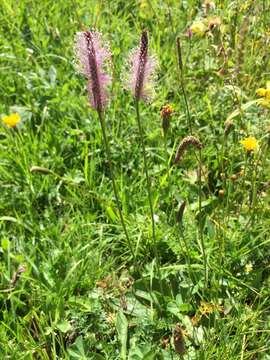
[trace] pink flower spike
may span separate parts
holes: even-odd
[[[111,78],[109,74],[107,74],[105,68],[110,63],[111,55],[108,45],[103,42],[101,34],[88,30],[90,31],[79,32],[76,34],[75,41],[75,52],[78,62],[78,69],[88,80],[88,86],[87,86],[90,102],[93,108],[100,112],[104,110],[109,98],[107,88],[111,82]]]
[[[155,56],[149,56],[148,51],[148,35],[146,31],[143,31],[141,37],[140,45],[139,48],[132,51],[130,57],[130,71],[129,86],[133,95],[137,101],[141,99],[148,102],[154,93],[154,88],[153,79],[157,63]]]

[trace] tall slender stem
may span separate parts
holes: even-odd
[[[113,189],[119,214],[121,223],[127,240],[127,242],[133,257],[135,260],[135,255],[126,227],[124,219],[122,212],[118,193],[115,181],[114,174],[111,157],[111,151],[106,132],[106,129],[103,116],[101,112],[99,110],[98,112],[99,120],[101,125],[102,133],[106,151],[107,155],[110,172],[110,176],[112,181]]]
[[[207,275],[207,260],[206,256],[204,240],[203,233],[203,228],[202,209],[202,177],[201,179],[202,173],[202,163],[201,150],[199,150],[199,177],[198,175],[199,181],[199,192],[198,196],[199,206],[199,234],[200,244],[202,252],[204,265],[205,285],[206,288],[207,284],[207,280],[208,282]]]
[[[181,89],[183,94],[186,111],[186,112],[190,134],[192,134],[192,125],[190,112],[188,102],[185,88],[184,77],[184,71],[182,57],[182,53],[181,49],[180,38],[178,37],[176,41],[176,46],[178,62],[179,77],[180,85]]]
[[[157,246],[154,216],[152,197],[150,178],[149,177],[147,161],[146,154],[143,131],[141,123],[139,105],[139,100],[135,100],[136,114],[136,116],[139,132],[143,155],[144,163],[144,170],[146,178],[147,184],[147,188],[149,204],[151,217],[152,229],[152,239],[153,237],[155,255],[157,260],[158,268],[159,270],[160,265],[160,261]]]

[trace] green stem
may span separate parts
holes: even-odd
[[[157,260],[158,270],[159,272],[160,265],[159,252],[158,254],[157,245],[155,227],[154,215],[152,197],[150,178],[149,176],[148,169],[144,139],[144,136],[142,127],[141,123],[139,105],[139,101],[135,100],[136,115],[137,123],[139,131],[141,146],[142,146],[142,150],[144,162],[144,170],[146,178],[147,184],[148,199],[149,203],[151,217],[152,229],[152,235],[154,246],[155,255]]]
[[[127,242],[131,252],[134,259],[135,261],[135,255],[126,227],[124,219],[122,212],[118,193],[115,181],[112,163],[111,156],[111,152],[110,147],[107,136],[106,131],[104,119],[101,112],[98,112],[99,119],[101,126],[103,138],[107,155],[110,172],[110,176],[112,181],[113,189],[119,214],[121,223],[127,240]]]
[[[260,149],[260,152],[257,159],[256,164],[253,164],[252,185],[252,197],[250,206],[251,214],[250,218],[251,222],[251,224],[253,224],[254,218],[257,211],[258,195],[258,184],[262,183],[263,175],[263,169],[265,169],[265,166],[267,158],[267,152],[268,144],[264,144]],[[261,160],[261,169],[262,169],[260,174],[258,174],[258,171],[259,163]],[[257,181],[257,177],[258,175],[258,179]]]
[[[199,209],[199,236],[200,244],[202,252],[204,265],[205,285],[205,289],[207,286],[207,281],[208,283],[207,274],[207,262],[205,248],[203,233],[203,228],[202,209],[202,181],[201,177],[202,169],[202,161],[201,150],[199,150],[199,180],[199,186],[198,190],[199,194],[198,193]]]
[[[240,189],[242,189],[243,194],[245,190],[244,184],[245,186],[245,179],[247,170],[249,154],[247,153],[245,156],[245,160],[243,172],[241,184]],[[238,211],[238,222],[241,214],[241,213],[244,200],[244,198],[243,198],[240,204]]]
[[[177,54],[178,62],[179,77],[180,85],[183,95],[185,106],[188,123],[190,134],[192,134],[192,125],[190,112],[188,102],[185,88],[184,77],[184,71],[182,57],[181,47],[180,42],[180,38],[177,38],[176,45]]]

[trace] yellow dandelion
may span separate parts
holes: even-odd
[[[189,30],[190,30],[192,34],[200,36],[203,36],[207,30],[207,28],[205,24],[201,21],[196,21],[190,26]]]
[[[268,100],[270,100],[270,82],[268,81],[267,80],[266,87],[267,88],[260,88],[256,90],[256,95],[260,97],[265,98]],[[262,100],[262,104],[260,101],[259,103],[263,105],[264,105],[264,103]]]
[[[260,88],[256,90],[256,95],[261,97],[265,97],[266,95],[266,89],[264,88]]]
[[[261,98],[257,100],[257,104],[260,105],[265,108],[270,108],[270,98],[266,97],[262,98]]]
[[[268,88],[266,88],[265,93],[266,100],[267,98],[269,101],[270,97],[270,89]]]
[[[10,128],[15,128],[17,125],[21,120],[21,118],[19,114],[18,113],[14,113],[7,116],[4,116],[2,119],[3,123]]]
[[[245,150],[249,152],[253,151],[258,147],[258,143],[255,137],[248,137],[240,141],[240,142],[243,146]]]

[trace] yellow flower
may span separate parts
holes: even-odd
[[[262,97],[266,98],[266,99],[270,100],[270,82],[268,81],[267,80],[266,88],[260,88],[256,90],[256,95]]]
[[[260,88],[256,90],[256,95],[261,97],[265,97],[266,95],[266,89],[264,88]]]
[[[258,144],[257,141],[255,137],[248,137],[240,141],[240,142],[243,146],[246,151],[251,152],[249,151],[253,151],[257,148]]]
[[[268,87],[265,91],[265,97],[268,99],[270,99],[270,90]]]
[[[203,36],[205,33],[207,29],[206,25],[201,21],[196,21],[191,25],[189,31],[190,29],[191,33],[199,36]]]
[[[247,273],[247,274],[251,272],[253,270],[253,266],[252,263],[249,263],[245,265],[245,273]]]
[[[2,120],[5,125],[11,128],[15,128],[20,121],[21,119],[20,115],[17,113],[13,113],[13,114],[6,116],[3,117]]]
[[[266,97],[262,98],[257,100],[257,104],[261,105],[261,106],[266,108],[270,108],[270,98]]]

